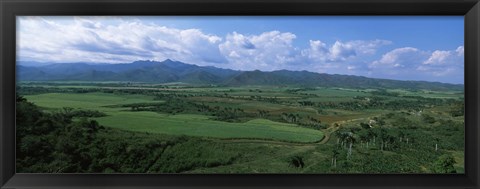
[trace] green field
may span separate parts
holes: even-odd
[[[183,115],[172,115],[160,114],[149,112],[120,112],[114,115],[97,119],[102,125],[133,131],[169,134],[177,135],[182,134],[194,136],[200,136],[226,138],[268,139],[297,142],[311,142],[320,141],[323,137],[323,132],[299,127],[292,124],[281,123],[263,119],[257,119],[248,121],[244,123],[227,123],[218,121],[214,121],[205,116],[181,114]]]
[[[28,99],[38,105],[52,110],[64,107],[68,107],[84,109],[94,109],[106,112],[108,116],[97,119],[100,124],[110,127],[132,131],[158,133],[178,135],[204,136],[208,137],[261,139],[300,142],[314,142],[319,141],[324,137],[321,131],[304,128],[291,124],[281,123],[263,119],[257,119],[248,121],[244,123],[231,123],[211,120],[209,117],[200,115],[170,115],[151,112],[129,112],[121,108],[110,108],[107,106],[122,104],[140,103],[145,102],[156,102],[147,96],[137,95],[119,95],[95,93],[81,94],[70,94],[51,93],[47,94],[24,96]]]
[[[138,103],[147,102],[151,102],[153,98],[151,97],[140,95],[122,95],[99,93],[77,94],[57,93],[47,93],[49,94],[31,95],[27,95],[24,97],[40,106],[51,109],[56,109],[66,107],[86,109],[98,109],[109,112],[111,111],[115,112],[120,111],[117,109],[109,108],[105,106],[108,106],[122,104]]]

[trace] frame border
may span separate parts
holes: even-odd
[[[299,188],[412,188],[427,188],[446,189],[455,188],[470,189],[479,188],[480,153],[479,140],[480,135],[478,127],[480,122],[479,114],[480,100],[479,90],[480,72],[479,60],[480,44],[480,0],[329,0],[219,0],[100,0],[0,0],[0,131],[0,188],[143,188]],[[236,174],[232,175],[216,174],[201,175],[159,174],[15,174],[15,92],[16,17],[22,15],[465,15],[465,112],[465,174],[451,175],[416,174],[402,175],[398,174],[384,175],[352,174]]]

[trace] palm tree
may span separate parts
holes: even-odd
[[[341,146],[345,147],[346,143],[345,143],[347,138],[349,134],[349,132],[343,132],[337,131],[335,134],[335,135],[337,138],[337,145],[340,141],[341,142]]]
[[[342,142],[342,147],[343,145],[343,133],[339,131],[337,131],[335,132],[335,136],[337,139],[337,145],[341,144],[339,143]]]
[[[367,135],[369,139],[373,139],[373,143],[375,146],[375,139],[377,135],[374,131],[375,130],[370,129],[367,131]]]
[[[348,153],[347,157],[350,157],[352,153],[352,149],[353,143],[357,142],[356,141],[356,139],[353,134],[354,133],[349,132],[348,134],[347,132],[347,135],[345,139],[346,142],[350,144],[349,145]]]
[[[332,165],[332,166],[336,168],[337,162],[337,158],[339,154],[338,150],[335,148],[333,150]]]
[[[405,137],[405,133],[403,131],[399,131],[399,133],[398,133],[400,144],[402,142],[404,137]]]
[[[383,151],[385,146],[386,146],[385,142],[386,143],[389,136],[386,130],[387,129],[381,128],[379,131],[378,135],[382,141],[380,142],[382,142],[381,146],[381,150]]]
[[[396,141],[395,142],[395,137],[391,135],[390,135],[387,137],[387,141],[386,146],[387,144],[390,145],[392,146],[389,148],[391,148],[395,145]]]
[[[365,143],[366,145],[367,150],[369,147],[369,142],[370,138],[368,137],[368,133],[363,133],[359,135],[359,140],[360,138],[361,143]]]

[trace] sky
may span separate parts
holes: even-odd
[[[17,19],[17,61],[32,61],[42,63],[129,63],[139,60],[151,60],[160,61],[170,59],[203,66],[212,66],[237,70],[256,70],[269,71],[286,69],[291,70],[303,70],[321,73],[355,75],[377,78],[404,80],[420,80],[464,84],[464,16],[161,16],[125,17],[21,16]]]

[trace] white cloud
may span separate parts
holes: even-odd
[[[381,40],[375,40],[368,41],[360,40],[349,41],[345,42],[337,41],[329,47],[321,41],[317,40],[310,40],[310,48],[306,49],[301,53],[317,63],[334,62],[342,62],[367,55],[371,55],[375,54],[376,50],[380,47],[384,45],[391,44],[391,41]]]
[[[368,41],[358,40],[350,41],[349,43],[353,46],[354,46],[358,54],[368,54],[370,55],[375,54],[377,49],[383,46],[392,44],[392,42],[387,40],[383,40],[377,39],[376,40],[372,40]]]
[[[330,48],[330,60],[333,61],[344,61],[348,58],[353,57],[357,55],[355,50],[352,44],[348,43],[344,43],[337,41],[336,41],[334,45]]]
[[[434,80],[446,82],[460,83],[463,82],[463,45],[454,50],[435,50],[431,52],[411,47],[398,48],[386,53],[378,60],[374,61],[369,64],[370,72],[370,76],[386,77],[395,76],[402,76],[406,78],[420,80]]]
[[[422,63],[425,64],[446,64],[447,59],[452,56],[452,52],[450,51],[445,51],[437,50],[432,53],[432,54],[427,60]]]
[[[358,68],[355,66],[347,66],[348,71],[349,70],[354,70]]]
[[[322,62],[326,62],[329,58],[329,50],[326,44],[319,40],[311,40],[309,41],[310,45],[310,48],[302,51],[302,55],[312,60]]]
[[[225,41],[219,45],[220,52],[224,55],[230,64],[229,66],[236,69],[242,69],[251,70],[255,69],[270,70],[276,70],[296,61],[298,55],[298,51],[292,44],[293,40],[297,37],[293,34],[288,32],[283,33],[279,31],[268,31],[270,32],[265,32],[258,35],[245,35],[235,32],[227,34]]]
[[[464,47],[460,45],[457,49],[453,50],[436,50],[432,53],[428,59],[423,62],[423,64],[418,66],[417,69],[418,71],[422,71],[430,74],[434,76],[440,77],[463,73],[460,75],[463,75],[464,63]]]
[[[320,71],[326,68],[335,69],[340,67],[332,62],[345,62],[354,61],[366,55],[374,55],[378,48],[392,42],[383,40],[374,40],[368,41],[358,40],[342,42],[337,40],[334,44],[328,45],[319,40],[310,40],[310,47],[306,49],[301,49],[293,45],[296,35],[290,32],[270,31],[254,35],[246,35],[235,32],[228,34],[224,38],[211,34],[207,34],[196,28],[186,29],[171,28],[155,24],[148,24],[137,19],[120,17],[19,17],[19,45],[18,54],[20,60],[29,60],[51,62],[86,62],[123,63],[146,59],[163,60],[168,58],[201,65],[215,65],[221,67],[252,70],[257,69],[266,70],[289,69],[306,69],[312,71]],[[344,65],[342,69],[348,69]]]
[[[464,62],[463,57],[464,59],[464,48],[463,46],[459,46],[456,50],[435,50],[427,60],[423,62],[423,64],[428,65],[454,65],[463,64]]]
[[[463,56],[464,54],[464,46],[460,46],[455,50],[458,56]]]
[[[218,49],[218,45],[223,39],[215,35],[207,34],[198,29],[179,29],[143,23],[133,19],[113,18],[103,18],[106,20],[114,20],[119,24],[103,24],[101,17],[88,17],[88,19],[81,17],[75,17],[72,21],[64,21],[63,23],[61,19],[46,19],[42,17],[20,17],[19,22],[19,49],[18,53],[21,60],[49,61],[60,62],[75,62],[84,61],[113,63],[122,62],[129,62],[146,59],[161,60],[168,58],[188,62],[194,62],[198,64],[219,63],[225,63],[226,59],[221,55]]]
[[[319,40],[309,40],[309,48],[303,49],[293,46],[293,42],[296,38],[296,35],[288,32],[270,31],[255,35],[245,35],[235,32],[227,35],[225,40],[219,47],[222,53],[228,60],[230,64],[225,66],[232,67],[238,69],[251,70],[255,69],[266,70],[291,69],[298,70],[305,70],[321,72],[334,70],[335,69],[352,70],[347,68],[348,65],[340,65],[335,63],[357,61],[363,57],[374,55],[377,49],[382,46],[392,42],[384,40],[372,40],[370,41],[358,40],[342,42],[337,40],[334,44],[329,45]]]
[[[419,63],[419,59],[421,61],[425,55],[425,54],[418,49],[417,48],[409,47],[405,47],[401,48],[398,48],[386,53],[382,56],[380,60],[373,61],[369,66],[371,68],[378,68],[407,67]]]

